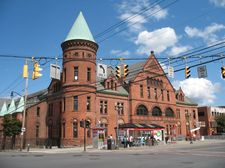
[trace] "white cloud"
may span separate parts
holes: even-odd
[[[190,46],[173,46],[169,52],[167,53],[171,56],[175,56],[181,53],[183,53],[193,48]]]
[[[173,28],[167,27],[159,29],[151,32],[145,31],[140,32],[136,41],[135,42],[139,47],[137,51],[140,54],[149,54],[149,52],[153,50],[154,51],[157,53],[160,53],[164,51],[169,47],[171,47],[175,45],[177,43],[178,39],[176,34]]]
[[[166,9],[162,9],[159,5],[155,5],[150,3],[150,0],[135,0],[131,1],[129,0],[124,0],[119,4],[117,5],[117,9],[120,15],[119,18],[121,20],[127,19],[126,22],[128,25],[131,32],[137,32],[143,30],[144,26],[144,22],[145,23],[150,19],[154,19],[158,21],[159,20],[165,18],[168,14],[167,10]]]
[[[187,26],[185,27],[185,31],[189,37],[193,38],[194,37],[198,37],[203,39],[204,41],[205,42],[209,44],[210,43],[217,41],[219,37],[216,34],[217,32],[222,30],[225,29],[225,25],[221,24],[213,23],[211,25],[204,28],[204,30],[199,30],[201,29],[194,28]]]
[[[120,50],[112,50],[111,49],[110,54],[113,55],[120,57],[125,57],[130,55],[130,52],[128,50],[124,51]]]
[[[215,6],[220,7],[225,7],[225,0],[211,0],[209,1],[215,5]]]
[[[180,87],[181,87],[187,97],[188,97],[195,101],[201,105],[209,105],[214,103],[216,99],[216,93],[220,91],[221,89],[221,87],[219,83],[213,83],[209,80],[202,78],[191,78],[181,81],[177,81],[173,82],[174,87],[177,89]]]

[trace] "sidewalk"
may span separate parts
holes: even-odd
[[[205,140],[203,141],[193,141],[193,144],[190,144],[190,141],[177,141],[173,143],[164,144],[160,144],[155,146],[142,146],[136,147],[120,148],[116,150],[98,149],[94,148],[91,146],[87,146],[86,148],[86,152],[102,153],[107,152],[120,152],[139,151],[144,151],[148,150],[155,151],[159,151],[182,147],[182,148],[193,146],[191,147],[197,146],[214,144],[219,143],[225,143],[225,140]],[[79,147],[65,148],[61,148],[53,147],[52,149],[36,148],[32,148],[28,151],[24,149],[22,152],[24,153],[39,153],[48,154],[67,153],[79,153],[84,152],[84,147]],[[5,151],[8,152],[19,152],[21,151],[17,151],[13,150],[15,151]]]

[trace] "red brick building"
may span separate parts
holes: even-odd
[[[216,134],[218,133],[217,126],[215,119],[215,117],[223,115],[225,115],[225,107],[221,107],[205,106],[200,106],[202,107],[198,107],[198,111],[199,123],[200,121],[202,128],[201,126],[200,133],[202,135],[211,135]]]
[[[123,83],[115,76],[115,71],[112,67],[108,67],[107,72],[107,79],[102,79],[96,76],[96,54],[98,49],[98,45],[95,41],[81,12],[69,33],[66,39],[61,45],[63,53],[63,58],[61,80],[52,80],[48,88],[47,94],[43,99],[33,106],[28,108],[27,112],[26,129],[27,127],[26,138],[28,143],[34,144],[34,139],[36,144],[41,143],[41,139],[47,139],[55,144],[70,145],[82,145],[84,136],[83,130],[80,126],[80,121],[84,119],[88,120],[91,124],[91,128],[87,129],[87,137],[88,143],[92,143],[92,129],[99,126],[105,129],[105,136],[112,134],[113,137],[117,137],[115,129],[118,125],[127,123],[142,124],[155,124],[164,127],[164,132],[166,136],[171,136],[176,137],[180,135],[184,137],[189,136],[191,129],[195,128],[198,120],[197,109],[197,105],[185,96],[181,89],[176,92],[156,58],[153,51],[145,62],[139,62],[129,66],[129,74]]]

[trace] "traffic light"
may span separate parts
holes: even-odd
[[[116,76],[117,78],[121,78],[122,77],[121,72],[121,66],[119,65],[120,66],[116,66]]]
[[[225,66],[221,67],[221,75],[224,80],[225,78]]]
[[[124,72],[123,76],[124,78],[128,76],[129,73],[127,72],[129,72],[128,65],[125,64],[124,67]]]
[[[80,122],[80,127],[84,128],[84,124],[86,127],[86,128],[90,128],[91,123],[89,122],[91,121],[85,120],[82,119]]]
[[[43,70],[41,69],[39,64],[37,63],[39,62],[35,62],[33,66],[32,80],[33,79],[34,80],[42,76],[43,75],[39,72]]]
[[[90,128],[91,123],[89,122],[91,121],[85,120],[85,124],[86,128]]]
[[[84,128],[84,120],[81,120],[80,123],[80,127]]]
[[[186,66],[185,69],[185,78],[187,79],[191,76],[190,71],[190,67]]]

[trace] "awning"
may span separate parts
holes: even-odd
[[[156,124],[141,124],[137,123],[139,124],[135,123],[137,124],[133,123],[127,123],[119,125],[119,129],[123,129],[136,130],[161,130],[165,128],[161,126]]]
[[[192,132],[196,131],[200,129],[200,127],[195,128],[190,130]]]

